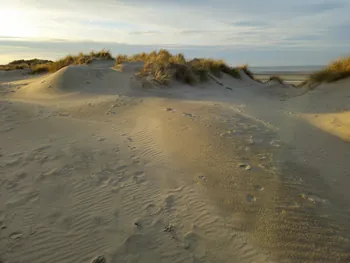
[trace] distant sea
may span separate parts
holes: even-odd
[[[248,68],[254,73],[257,74],[305,74],[309,74],[315,71],[317,71],[325,67],[326,66],[282,66],[260,67],[255,67],[253,66]]]

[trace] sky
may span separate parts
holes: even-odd
[[[291,1],[273,0],[125,0],[0,0],[0,65],[15,59],[41,58],[57,59],[70,53],[87,52],[104,48],[108,49],[114,54],[131,54],[156,49],[165,48],[171,51],[184,53],[186,57],[212,57],[225,60],[232,65],[247,64],[255,66],[323,65],[341,56],[350,55],[350,0],[295,0]]]

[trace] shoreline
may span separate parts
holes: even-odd
[[[294,72],[288,71],[266,71],[264,72],[253,72],[253,74],[256,79],[264,82],[268,81],[271,76],[276,76],[280,78],[285,82],[289,84],[292,84],[297,85],[303,82],[308,79],[312,72],[292,71]]]

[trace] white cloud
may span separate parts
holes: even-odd
[[[349,47],[350,38],[341,37],[345,29],[337,30],[338,26],[349,23],[348,15],[350,11],[349,0],[344,1],[328,0],[309,0],[307,4],[302,0],[289,1],[271,0],[262,1],[258,0],[243,1],[239,0],[148,0],[63,0],[59,1],[47,0],[0,0],[0,37],[24,37],[45,40],[62,39],[76,43],[80,41],[102,43],[121,43],[145,46],[149,45],[158,46],[206,46],[214,48],[218,46],[232,49],[260,50],[266,48],[291,48],[304,50],[309,48],[326,49],[335,46],[345,49]]]
[[[134,44],[170,44],[213,45],[237,45],[239,40],[240,44],[253,45],[258,38],[262,44],[278,44],[286,35],[293,36],[311,34],[342,22],[346,19],[349,11],[349,6],[342,2],[332,1],[325,2],[313,0],[306,4],[300,0],[295,0],[292,4],[274,0],[266,1],[254,0],[248,1],[209,0],[199,1],[166,1],[154,0],[148,1],[130,0],[126,1],[104,0],[100,1],[82,0],[63,0],[59,1],[35,0],[17,1],[15,0],[11,6],[23,13],[25,10],[31,30],[24,30],[28,32],[33,31],[33,35],[22,35],[46,38],[61,38],[75,40],[116,41]],[[9,30],[0,29],[0,35],[8,35]],[[241,38],[242,34],[252,32],[251,37]]]

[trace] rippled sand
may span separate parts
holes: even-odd
[[[19,76],[2,76],[0,110],[0,260],[7,262],[252,262],[349,262],[350,241],[349,144],[346,136],[350,130],[345,120],[348,116],[346,83],[340,83],[331,91],[326,87],[307,93],[282,86],[265,86],[242,76],[242,80],[234,80],[227,76],[199,87],[181,86],[175,83],[171,89],[145,89],[133,74],[140,64],[125,65],[123,73],[113,70],[108,63],[99,62],[86,66],[68,67],[54,74],[29,79]],[[322,125],[315,125],[315,118],[322,117]]]

